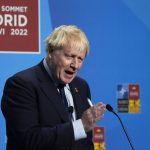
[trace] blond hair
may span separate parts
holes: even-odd
[[[46,50],[47,54],[51,51],[59,50],[65,48],[67,46],[71,46],[69,47],[77,49],[81,51],[86,51],[86,54],[88,54],[89,50],[89,43],[87,38],[83,31],[76,26],[72,25],[63,25],[61,26],[60,26],[54,29],[54,30],[46,39]]]

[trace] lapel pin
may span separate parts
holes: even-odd
[[[79,92],[77,88],[74,88],[76,93],[78,93]]]

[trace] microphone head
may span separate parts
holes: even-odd
[[[113,112],[113,109],[111,105],[107,104],[106,105],[106,109],[111,112]]]
[[[68,108],[68,112],[72,114],[73,112],[73,106],[69,106]]]

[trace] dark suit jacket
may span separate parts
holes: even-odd
[[[2,103],[1,108],[3,113],[6,120],[7,135],[8,139],[7,144],[7,150],[93,150],[92,134],[90,131],[87,135],[87,138],[76,141],[74,139],[74,135],[72,123],[68,121],[67,115],[62,102],[59,94],[56,87],[48,74],[45,69],[42,62],[38,65],[16,74],[10,78],[6,82],[2,99]],[[91,98],[89,88],[87,84],[83,79],[76,77],[69,85],[72,93],[76,112],[77,118],[81,118],[82,113],[90,106],[87,101],[87,97]]]

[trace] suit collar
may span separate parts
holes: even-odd
[[[72,94],[75,108],[76,112],[76,115],[77,119],[81,118],[82,112],[82,107],[81,103],[82,99],[81,98],[79,89],[77,85],[73,82],[72,82],[68,85],[70,86],[70,90]]]

